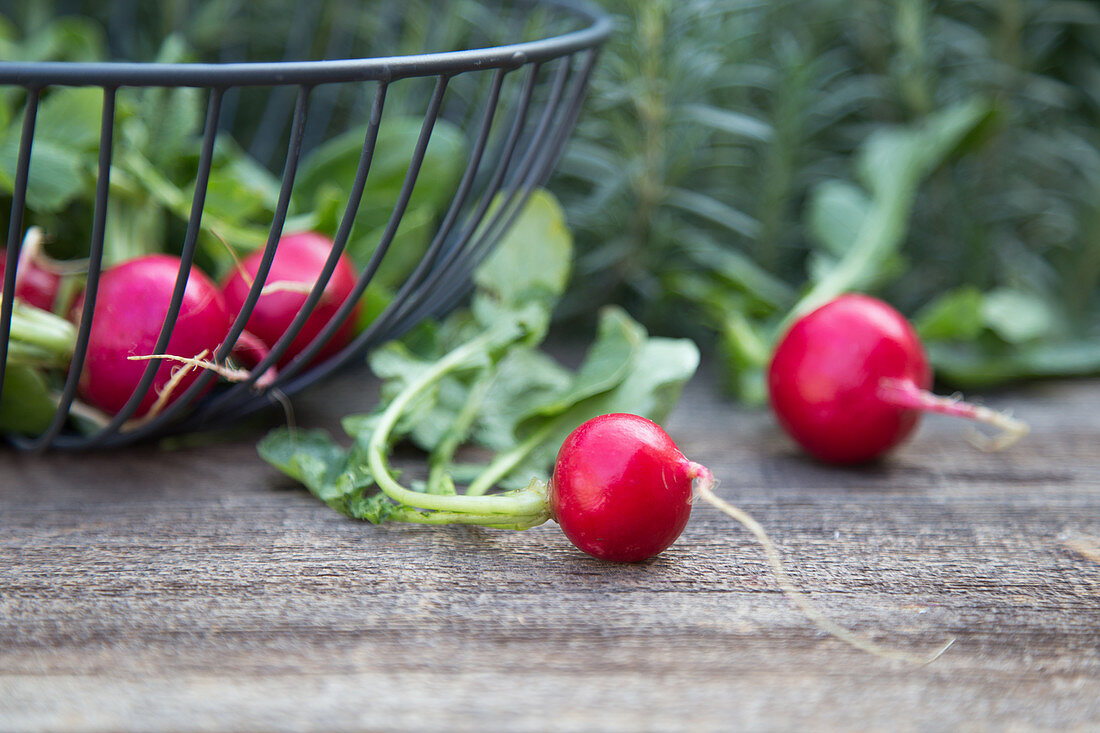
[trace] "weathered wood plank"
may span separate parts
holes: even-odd
[[[778,591],[751,536],[709,506],[700,505],[680,542],[651,563],[611,566],[580,555],[551,525],[520,533],[470,528],[375,527],[343,519],[277,475],[255,456],[256,422],[215,443],[164,451],[149,447],[87,456],[0,454],[0,728],[7,730],[385,729],[390,730],[688,730],[810,728],[909,729],[1092,728],[1100,723],[1100,564],[1088,550],[1100,543],[1100,381],[1036,385],[990,402],[1008,404],[1033,425],[1033,434],[1006,454],[986,455],[964,444],[965,427],[947,419],[929,419],[912,443],[881,465],[857,469],[826,468],[799,457],[764,413],[746,412],[715,398],[713,381],[704,374],[691,385],[668,427],[687,455],[710,466],[721,479],[720,493],[754,514],[773,534],[799,583],[837,620],[892,645],[923,651],[954,635],[956,645],[930,667],[916,668],[873,658],[819,634]],[[346,376],[297,403],[300,423],[334,425],[339,410],[368,409],[373,392],[358,376]]]

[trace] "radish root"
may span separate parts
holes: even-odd
[[[220,364],[204,359],[210,350],[205,350],[195,357],[186,357],[169,354],[128,356],[128,360],[149,360],[158,359],[178,362],[187,366],[187,369],[174,371],[172,377],[177,383],[188,370],[199,368],[214,372],[228,381],[235,382],[245,381],[251,376],[247,370],[232,367],[226,364]],[[173,384],[170,380],[161,393],[162,395],[169,392],[168,387]]]
[[[954,643],[955,639],[951,639],[930,655],[924,655],[885,646],[869,640],[831,620],[816,606],[804,592],[798,589],[786,571],[777,547],[760,524],[748,513],[718,497],[713,490],[717,483],[709,470],[700,464],[693,464],[696,480],[695,492],[713,506],[745,527],[762,546],[774,576],[781,590],[803,613],[820,630],[854,647],[879,657],[925,666],[936,660]]]
[[[1030,429],[1027,423],[1006,412],[999,412],[984,406],[964,401],[961,395],[941,396],[920,388],[910,381],[893,379],[882,379],[879,385],[878,393],[881,398],[890,403],[902,407],[969,419],[992,427],[999,432],[991,437],[974,430],[969,437],[969,442],[980,450],[994,452],[1006,449],[1027,435]]]

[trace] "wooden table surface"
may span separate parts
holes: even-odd
[[[1034,433],[1005,454],[984,454],[965,443],[966,426],[946,418],[928,419],[912,442],[880,465],[855,469],[824,468],[799,456],[765,413],[741,410],[721,398],[705,369],[690,385],[667,428],[689,457],[709,465],[722,481],[718,493],[754,514],[778,542],[794,578],[832,617],[882,643],[923,652],[954,636],[955,646],[931,665],[919,667],[870,656],[822,634],[779,592],[759,548],[745,531],[709,505],[699,505],[679,543],[650,563],[616,567],[575,551],[552,524],[521,533],[473,528],[377,527],[344,519],[265,466],[253,448],[272,414],[208,445],[139,448],[106,454],[29,456],[0,448],[0,730],[357,730],[598,731],[776,729],[940,730],[1100,730],[1100,381],[1045,383],[986,399],[1030,421]],[[340,413],[369,409],[374,395],[366,376],[349,374],[295,401],[301,425],[333,425]]]

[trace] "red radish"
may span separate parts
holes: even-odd
[[[133,393],[147,364],[130,358],[152,354],[166,315],[181,261],[175,256],[157,254],[126,261],[103,272],[100,278],[86,359],[80,381],[80,393],[85,401],[111,414],[117,413]],[[227,336],[231,322],[223,297],[211,280],[196,267],[192,266],[176,323],[165,353],[186,358],[208,358]],[[150,410],[176,370],[188,368],[166,361],[159,366],[151,389],[144,396],[133,416],[140,417]],[[202,374],[200,369],[191,369],[180,377],[162,404],[171,404]],[[78,315],[85,299],[82,293],[73,307]]]
[[[767,375],[771,404],[780,424],[806,451],[822,461],[846,464],[873,460],[904,440],[916,426],[922,411],[938,412],[984,422],[1006,431],[1003,439],[992,447],[1003,447],[1027,432],[1026,424],[988,409],[929,393],[933,375],[919,337],[906,319],[888,304],[863,294],[844,294],[797,320],[777,344]]]
[[[878,656],[926,665],[948,649],[953,639],[929,656],[879,645],[830,620],[795,584],[786,571],[775,544],[752,515],[718,497],[714,491],[716,483],[709,469],[686,459],[662,428],[648,419],[631,414],[608,414],[588,420],[569,435],[560,449],[549,488],[550,517],[555,518],[570,541],[581,550],[597,558],[619,562],[635,562],[655,556],[676,541],[690,517],[693,488],[700,497],[747,528],[761,544],[781,591],[821,630],[856,647]]]
[[[284,236],[280,240],[261,294],[247,322],[247,329],[269,346],[273,346],[287,330],[305,302],[310,289],[318,279],[334,244],[324,235],[314,232],[303,232]],[[357,276],[347,256],[341,255],[320,300],[278,362],[283,367],[309,345],[329,322],[354,289]],[[263,252],[257,251],[248,256],[223,282],[222,289],[231,316],[236,317],[240,312],[259,268]],[[345,321],[315,357],[315,361],[322,361],[341,350],[351,339],[358,309],[357,304]]]
[[[671,545],[681,534],[690,517],[693,480],[710,474],[704,467],[686,459],[662,428],[648,419],[632,414],[608,414],[589,420],[571,433],[560,448],[551,480],[549,497],[551,514],[571,542],[581,550],[597,558],[619,562],[635,562],[653,557]]]
[[[42,230],[38,227],[30,227],[25,235],[19,255],[14,295],[26,303],[44,310],[51,311],[55,302],[61,279],[59,274],[43,267],[40,261],[41,249],[44,237]],[[6,273],[6,249],[0,248],[0,286]]]
[[[44,269],[32,259],[20,265],[16,276],[15,297],[31,305],[47,311],[52,310],[60,281],[60,275]],[[0,281],[2,281],[6,271],[5,250],[0,248]]]
[[[598,559],[619,562],[638,562],[661,553],[679,537],[691,514],[693,492],[747,528],[761,544],[781,590],[822,630],[874,655],[928,664],[951,644],[928,657],[886,647],[860,636],[830,620],[794,583],[786,572],[778,550],[761,525],[747,513],[717,497],[712,471],[687,459],[658,424],[635,414],[613,413],[592,418],[572,431],[560,447],[549,487],[534,479],[526,488],[495,495],[483,495],[483,481],[475,480],[464,494],[419,492],[401,486],[389,470],[383,454],[402,411],[429,385],[467,357],[468,343],[441,359],[437,366],[406,386],[377,419],[366,447],[366,463],[380,489],[394,502],[385,516],[370,521],[402,521],[426,524],[475,524],[504,529],[528,529],[552,517],[575,546]],[[527,454],[522,451],[496,459],[481,475],[499,478]]]

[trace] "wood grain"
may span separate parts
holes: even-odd
[[[1100,730],[1100,381],[1042,384],[988,400],[1030,421],[1034,433],[1005,454],[983,454],[965,443],[965,427],[949,419],[930,419],[906,447],[881,464],[857,469],[827,468],[800,457],[763,412],[744,411],[716,397],[715,381],[705,372],[690,385],[668,428],[688,456],[709,465],[722,482],[718,493],[752,513],[774,535],[795,578],[833,618],[884,643],[920,652],[955,636],[955,646],[928,668],[871,658],[817,632],[777,590],[758,547],[747,533],[708,505],[700,505],[681,540],[656,560],[632,567],[603,564],[576,552],[552,525],[520,533],[470,528],[376,527],[343,519],[276,474],[255,456],[254,441],[279,417],[270,414],[205,443],[139,448],[106,454],[28,456],[0,449],[0,730],[381,730],[576,731],[842,729],[879,730]],[[375,389],[363,374],[350,374],[295,402],[300,424],[335,426],[341,412],[369,409]]]

